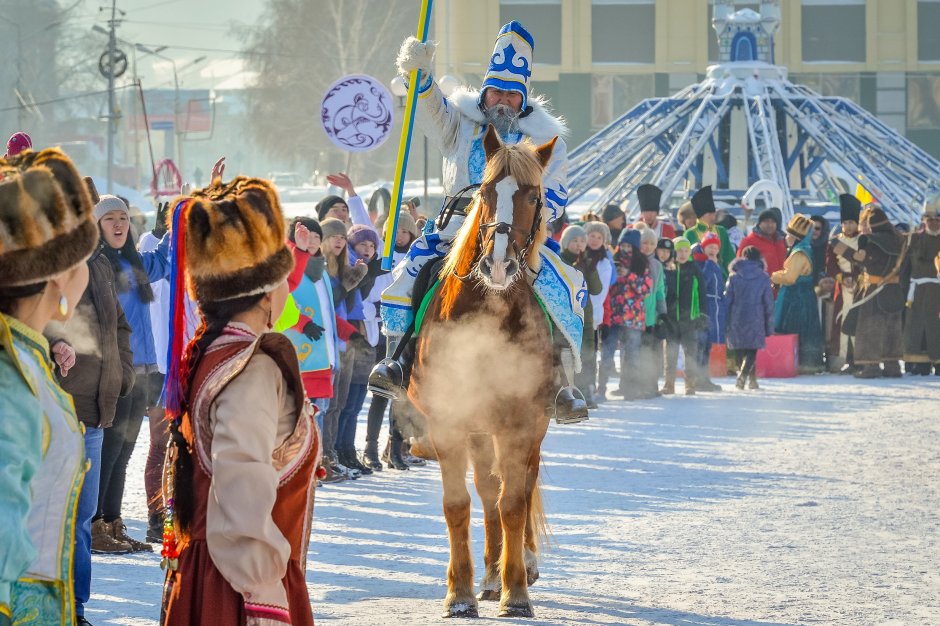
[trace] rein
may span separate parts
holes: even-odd
[[[532,223],[527,235],[526,242],[520,251],[514,239],[510,238],[511,244],[516,255],[517,261],[523,270],[531,270],[527,261],[531,247],[535,241],[542,219],[543,202],[540,193],[536,202],[536,208]],[[485,238],[484,233],[489,230],[493,230],[491,237],[500,234],[510,235],[513,231],[525,233],[526,231],[505,222],[492,222],[488,223],[481,223],[478,228],[477,237],[477,246],[481,254],[489,238]],[[467,281],[473,272],[472,268],[466,275],[461,276],[455,272],[455,276],[463,282]]]

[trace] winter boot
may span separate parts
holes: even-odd
[[[358,470],[361,475],[371,475],[373,472],[371,468],[361,463],[354,448],[345,451],[341,458],[341,462],[350,469]]]
[[[427,461],[424,459],[416,456],[412,454],[410,448],[412,447],[408,444],[403,442],[400,447],[402,459],[410,466],[417,466],[422,467],[427,465]]]
[[[882,373],[878,364],[867,364],[862,366],[860,370],[854,373],[854,377],[862,379],[873,379],[882,377]]]
[[[660,392],[663,395],[671,395],[675,394],[675,380],[667,378]]]
[[[383,467],[378,455],[377,448],[377,442],[373,441],[368,441],[362,455],[362,463],[374,471],[382,471]]]
[[[326,471],[326,475],[321,480],[323,484],[329,484],[341,482],[347,480],[347,476],[334,470],[329,463],[325,463],[323,466]]]
[[[404,470],[410,469],[409,465],[403,460],[401,453],[402,441],[392,441],[390,440],[383,458],[386,462],[389,469]]]
[[[882,375],[887,378],[898,378],[902,377],[901,369],[898,361],[884,361],[884,367]]]
[[[99,519],[92,522],[91,535],[91,552],[97,554],[126,554],[132,552],[132,547],[128,543],[116,540],[112,533],[111,524],[105,523],[103,519]]]
[[[560,380],[560,386],[553,401],[555,418],[557,424],[573,424],[588,420],[588,406],[580,391],[575,395],[576,390],[573,386],[575,367],[574,355],[570,348],[556,345],[558,360],[558,366],[556,370],[556,380]]]
[[[148,543],[140,542],[132,538],[127,534],[127,530],[122,518],[118,517],[111,523],[112,535],[115,540],[129,544],[133,552],[153,552],[153,547]]]
[[[414,340],[409,340],[409,345],[405,347],[398,359],[394,358],[402,337],[387,337],[387,357],[374,366],[368,378],[368,390],[374,394],[392,400],[396,400],[404,398],[415,351],[414,346]]]
[[[691,396],[696,394],[696,382],[687,377],[686,376],[685,381],[685,396]]]
[[[147,542],[161,544],[163,540],[163,536],[164,516],[162,512],[158,513],[150,514],[148,518],[148,527],[145,538]]]
[[[748,379],[748,389],[753,390],[759,390],[760,388],[755,373],[751,373]]]

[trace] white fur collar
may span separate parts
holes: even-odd
[[[568,135],[568,127],[563,117],[553,115],[547,99],[543,96],[529,96],[528,103],[532,108],[532,112],[518,122],[520,131],[537,142],[546,142],[556,136],[564,138]],[[452,104],[463,114],[478,123],[483,123],[484,117],[478,106],[479,98],[479,91],[460,86],[446,99]]]

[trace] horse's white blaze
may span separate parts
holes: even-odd
[[[500,223],[512,224],[513,210],[513,196],[518,189],[518,185],[512,176],[506,176],[494,186],[497,194],[497,205],[495,222]],[[494,245],[492,256],[494,263],[494,268],[505,261],[509,240],[509,234],[496,234],[494,238]]]

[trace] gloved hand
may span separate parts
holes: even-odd
[[[354,332],[350,335],[348,343],[355,347],[359,349],[367,349],[372,348],[368,341],[360,332]]]
[[[410,35],[403,43],[400,49],[396,62],[400,74],[406,76],[413,70],[417,70],[421,71],[422,77],[422,82],[432,72],[434,54],[436,47],[436,43],[430,41],[426,42],[422,42]]]
[[[318,341],[320,340],[325,329],[312,321],[308,321],[303,328],[303,334],[313,341]]]
[[[166,222],[170,207],[170,202],[164,202],[159,204],[156,214],[154,227],[151,232],[158,239],[162,239],[166,234],[168,230]]]

